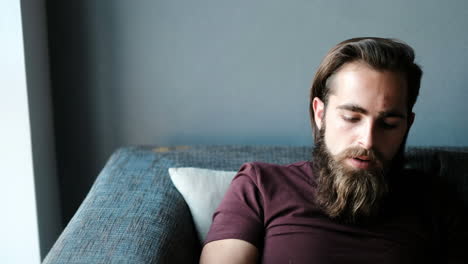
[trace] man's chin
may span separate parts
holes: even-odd
[[[383,197],[388,191],[386,179],[381,160],[372,152],[359,149],[351,149],[337,155],[332,155],[321,141],[317,144],[313,155],[314,173],[317,178],[317,192],[316,201],[325,214],[331,218],[341,222],[357,224],[366,223],[372,220],[377,215],[380,210],[380,202]]]
[[[345,223],[356,224],[362,224],[371,222],[379,213],[382,200],[388,192],[388,187],[384,176],[381,170],[357,168],[353,167],[350,169],[342,167],[339,173],[334,173],[327,175],[330,177],[335,177],[330,187],[327,191],[333,190],[335,195],[322,197],[322,199],[329,200],[321,205],[328,205],[323,208],[330,217]]]
[[[334,155],[329,150],[325,143],[324,137],[325,133],[324,127],[319,131],[319,136],[316,140],[312,158],[313,162],[313,169],[317,184],[316,200],[317,204],[323,211],[327,215],[331,218],[342,222],[358,224],[363,223],[367,223],[379,214],[384,198],[390,191],[391,187],[394,183],[391,175],[396,174],[398,175],[404,164],[404,152],[407,134],[397,152],[391,161],[385,159],[383,154],[375,150],[365,150],[353,147]]]

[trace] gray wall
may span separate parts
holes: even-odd
[[[221,0],[99,1],[84,0],[67,3],[49,1],[48,8],[51,39],[52,70],[58,151],[65,219],[71,216],[104,163],[115,148],[123,145],[146,144],[171,145],[196,144],[251,144],[310,145],[312,141],[308,118],[308,89],[317,66],[328,49],[341,40],[357,36],[399,37],[415,48],[418,60],[425,72],[419,101],[416,106],[416,121],[408,141],[409,145],[468,145],[468,124],[465,117],[468,79],[468,1],[421,1],[388,0],[370,1],[359,0],[351,1],[322,0],[310,1],[251,0],[225,1]]]
[[[26,74],[27,78],[29,117],[31,132],[32,151],[35,189],[41,258],[43,259],[59,235],[62,227],[55,153],[54,132],[49,67],[49,61],[45,2],[45,0],[21,0],[21,8]]]

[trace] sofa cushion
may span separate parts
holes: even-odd
[[[235,171],[225,171],[205,169],[188,167],[189,168],[169,168],[169,175],[174,185],[184,198],[191,212],[200,243],[204,240],[211,224],[212,220],[212,216],[215,210],[218,206],[227,190],[229,185],[236,173]]]

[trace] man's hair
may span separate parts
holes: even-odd
[[[352,62],[362,62],[374,69],[380,71],[388,71],[400,73],[407,83],[407,109],[410,114],[416,101],[419,91],[422,74],[421,68],[414,62],[415,56],[414,51],[410,46],[399,40],[395,39],[368,37],[362,38],[353,38],[340,43],[330,50],[321,63],[315,75],[310,92],[310,101],[309,110],[315,141],[320,133],[315,123],[314,113],[312,107],[313,99],[317,97],[327,105],[330,92],[329,82],[327,82],[333,74],[339,70],[344,64]]]

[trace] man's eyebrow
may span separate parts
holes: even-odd
[[[360,106],[355,104],[345,104],[343,105],[338,106],[335,108],[340,109],[355,112],[363,114],[367,114],[368,112],[367,110]],[[383,111],[379,112],[379,116],[380,118],[391,117],[395,117],[405,119],[406,117],[406,115],[396,110],[389,110],[387,111]]]
[[[382,118],[391,117],[395,117],[405,119],[406,117],[406,115],[398,111],[394,110],[391,110],[387,111],[383,111],[379,113],[379,117]]]
[[[345,105],[340,105],[335,108],[339,109],[346,110],[354,112],[362,113],[363,114],[367,114],[368,112],[367,110],[363,108],[358,105],[354,104],[343,104]]]

